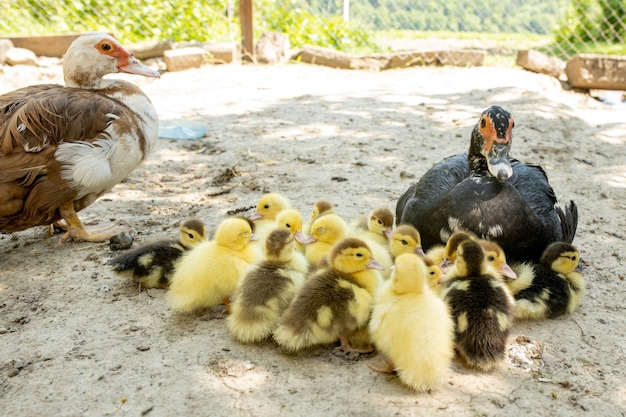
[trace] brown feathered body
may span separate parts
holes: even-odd
[[[340,340],[342,344],[341,348],[347,351],[352,350],[346,338],[367,325],[374,294],[382,279],[377,271],[373,270],[383,268],[372,256],[365,242],[354,238],[346,238],[337,243],[333,248],[330,255],[330,265],[320,269],[310,276],[279,322],[278,328],[274,333],[274,338],[278,344],[289,350],[296,351],[317,344],[327,344]]]
[[[126,81],[101,78],[106,74],[124,71],[158,78],[159,73],[142,65],[112,37],[99,33],[88,33],[78,38],[70,47],[64,58],[65,86],[48,84],[26,87],[0,96],[0,232],[14,232],[40,225],[47,225],[64,217],[67,223],[75,223],[62,214],[61,208],[65,203],[66,211],[80,211],[129,175],[150,153],[156,142],[158,130],[158,117],[150,101],[138,87]]]
[[[304,256],[296,250],[293,237],[289,230],[276,230],[267,237],[265,260],[254,265],[239,282],[237,289],[234,294],[228,324],[232,335],[241,342],[246,343],[258,342],[269,337],[275,328],[279,319],[303,284],[308,270],[308,264]]]

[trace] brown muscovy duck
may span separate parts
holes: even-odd
[[[104,79],[104,75],[122,72],[158,78],[159,72],[143,65],[114,38],[104,33],[92,32],[80,36],[72,43],[63,59],[65,86],[48,84],[25,87],[0,96],[0,232],[15,232],[64,220],[68,231],[61,239],[61,243],[70,238],[77,241],[104,241],[120,230],[108,234],[88,232],[76,214],[124,179],[146,158],[156,143],[158,135],[158,116],[148,97],[135,85],[119,79]]]
[[[501,107],[493,106],[485,110],[472,131],[469,151],[446,158],[431,168],[399,198],[396,208],[396,224],[411,224],[419,230],[424,249],[428,250],[431,246],[445,243],[447,238],[456,230],[469,230],[479,237],[499,243],[510,261],[538,261],[544,249],[551,243],[557,241],[573,242],[578,220],[577,208],[573,200],[563,209],[556,205],[556,195],[544,171],[540,166],[524,163],[509,157],[514,121],[510,113]]]

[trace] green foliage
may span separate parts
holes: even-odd
[[[0,34],[25,35],[61,33],[74,33],[97,30],[114,33],[123,40],[129,42],[170,39],[176,41],[211,41],[229,39],[229,25],[225,13],[227,0],[197,0],[192,2],[159,0],[80,0],[71,2],[56,0],[0,0],[0,7],[2,14],[0,21]]]
[[[609,44],[614,43],[623,43],[626,39],[626,2],[622,0],[572,0],[558,28],[555,32],[555,39],[556,43],[570,48],[576,45],[591,43]]]
[[[255,2],[255,24],[256,36],[266,31],[276,31],[288,34],[292,47],[298,47],[308,44],[332,48],[343,51],[357,52],[365,50],[371,51],[378,48],[371,39],[371,32],[359,25],[344,21],[341,16],[333,15],[326,17],[311,12],[305,1],[273,0],[260,0]]]

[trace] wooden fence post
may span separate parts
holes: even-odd
[[[240,0],[239,4],[239,8],[241,28],[242,45],[243,49],[242,54],[242,60],[250,62],[254,62],[254,48],[253,25],[253,0]]]

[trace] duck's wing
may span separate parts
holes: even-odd
[[[421,223],[420,219],[427,213],[432,210],[447,193],[469,175],[469,171],[467,159],[467,153],[462,153],[445,158],[428,170],[420,179],[417,183],[413,184],[399,199],[396,206],[396,224],[411,224],[421,233]]]
[[[35,154],[50,146],[55,146],[62,142],[84,141],[91,142],[97,140],[114,120],[118,119],[123,111],[124,105],[102,94],[87,90],[67,88],[56,85],[44,85],[25,88],[0,96],[0,154],[4,156],[21,152]],[[2,166],[4,172],[6,167]]]

